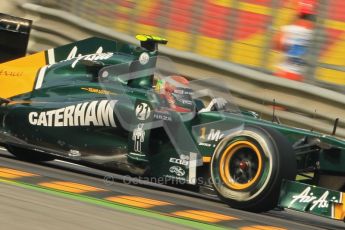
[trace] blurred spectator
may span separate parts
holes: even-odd
[[[302,0],[298,1],[297,10],[297,17],[292,24],[283,26],[278,33],[275,38],[275,42],[274,46],[276,50],[283,52],[283,59],[277,67],[276,76],[285,78],[293,80],[302,81],[307,68],[307,63],[306,58],[310,49],[310,44],[312,39],[316,17],[315,6],[316,8],[316,0]]]

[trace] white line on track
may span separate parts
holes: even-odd
[[[83,167],[82,165],[77,164],[65,161],[61,160],[54,160],[54,162],[58,162],[62,163],[76,166]]]

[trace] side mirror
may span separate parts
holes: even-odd
[[[16,59],[25,56],[27,48],[32,22],[31,20],[15,17],[8,15],[0,13],[0,51],[1,55],[0,58],[0,63]]]

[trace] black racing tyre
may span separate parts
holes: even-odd
[[[223,139],[218,145],[212,158],[210,168],[213,185],[220,198],[232,207],[248,211],[257,212],[261,212],[270,210],[276,206],[278,201],[281,183],[283,179],[294,180],[296,175],[296,161],[292,147],[287,138],[273,128],[257,126],[246,126],[241,130],[230,134]]]
[[[19,159],[27,161],[36,162],[38,162],[51,161],[55,159],[53,156],[36,151],[23,148],[10,145],[12,146],[6,146],[6,147],[8,151]]]

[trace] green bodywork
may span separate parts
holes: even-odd
[[[138,175],[147,174],[154,177],[180,180],[192,184],[196,182],[192,177],[199,177],[199,169],[208,167],[209,162],[203,161],[203,157],[211,157],[219,141],[232,130],[247,125],[270,127],[279,131],[289,140],[294,148],[299,171],[314,170],[345,175],[345,141],[323,134],[291,127],[259,119],[247,111],[214,111],[197,113],[195,109],[191,112],[181,113],[168,109],[162,105],[160,96],[153,89],[153,74],[156,64],[158,52],[151,44],[145,48],[145,41],[141,41],[142,47],[96,38],[94,38],[55,49],[55,64],[48,65],[45,70],[42,85],[29,93],[10,98],[11,102],[0,106],[0,142],[5,146],[18,146],[52,154],[65,158],[86,162],[110,168],[125,170]],[[283,185],[283,191],[287,194],[299,186],[291,186],[288,182]],[[305,211],[308,207],[295,205],[291,208]],[[193,158],[198,163],[193,166],[187,163]],[[292,201],[281,199],[282,207]],[[101,47],[102,54],[92,54]],[[139,73],[134,79],[130,73]],[[195,99],[194,108],[199,106]],[[77,113],[78,108],[81,112]]]
[[[344,193],[319,187],[292,181],[283,181],[282,188],[280,196],[279,206],[299,211],[311,213],[317,215],[335,219],[343,220],[343,216],[338,214],[343,210],[341,208],[338,213],[335,208],[338,206],[342,207],[343,197]]]

